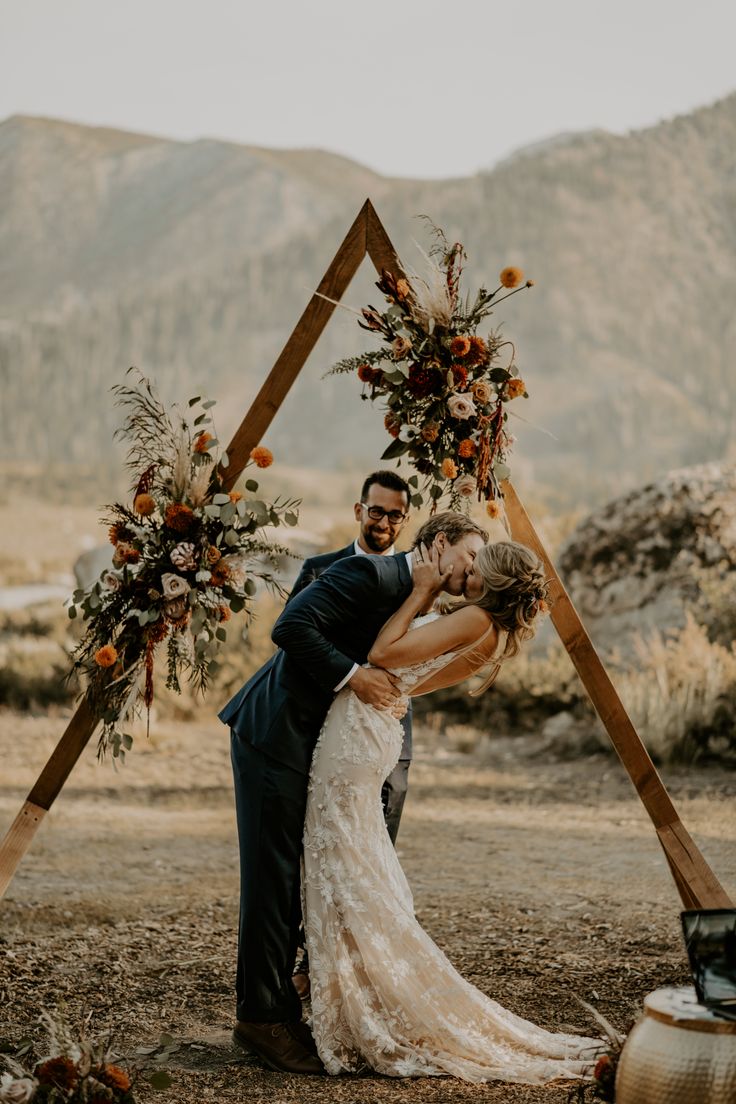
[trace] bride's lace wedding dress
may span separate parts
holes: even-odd
[[[451,1075],[474,1082],[496,1079],[513,1082],[542,1083],[561,1077],[578,1077],[589,1069],[602,1045],[600,1040],[548,1032],[511,1013],[464,980],[415,919],[411,891],[385,828],[381,800],[381,785],[397,761],[402,741],[401,725],[393,716],[363,704],[348,687],[339,692],[327,715],[312,759],[304,838],[303,902],[311,981],[313,1032],[321,1059],[330,1074],[368,1067],[388,1076]],[[455,658],[450,654],[397,671],[404,693]],[[430,614],[413,621],[412,629],[439,615]]]

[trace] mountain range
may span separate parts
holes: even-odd
[[[15,116],[0,123],[0,370],[3,420],[0,461],[105,466],[117,415],[108,390],[132,363],[155,379],[169,401],[205,392],[215,400],[218,434],[225,441],[241,419],[366,196],[370,197],[405,263],[416,265],[430,240],[423,214],[466,247],[465,287],[496,286],[501,267],[518,264],[536,286],[505,303],[491,321],[513,340],[531,398],[514,402],[515,480],[556,502],[592,504],[671,468],[728,456],[736,395],[736,94],[712,105],[622,137],[601,130],[561,135],[468,178],[452,175],[452,134],[437,137],[447,145],[447,179],[429,181],[385,178],[345,158],[317,150],[270,150],[211,140],[184,142],[42,118]],[[388,441],[378,412],[359,400],[359,384],[351,377],[321,377],[334,360],[371,345],[348,312],[337,312],[275,420],[265,441],[286,464],[362,471],[374,465]],[[373,270],[366,261],[344,298],[353,307],[377,299]]]

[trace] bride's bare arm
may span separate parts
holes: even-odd
[[[458,657],[417,685],[410,692],[410,697],[421,696],[431,692],[459,684],[483,667],[494,651],[498,640],[498,633],[494,629],[479,646],[478,653],[472,648],[469,654]]]
[[[402,606],[383,627],[368,656],[368,660],[372,665],[391,668],[406,666],[422,662],[469,645],[483,636],[490,625],[489,615],[477,606],[468,605],[408,632],[409,625],[418,611],[426,606],[426,600],[419,606],[411,594]]]

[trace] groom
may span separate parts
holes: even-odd
[[[309,766],[322,723],[335,693],[347,684],[365,704],[389,710],[400,697],[393,677],[386,671],[362,666],[382,625],[412,591],[410,553],[387,557],[367,555],[339,560],[287,604],[271,636],[280,649],[245,685],[218,715],[230,728],[240,852],[241,883],[235,1039],[274,1069],[297,1073],[323,1073],[308,1027],[301,1023],[301,1005],[291,979],[301,913],[299,871]],[[444,587],[450,595],[461,596],[476,553],[488,539],[486,532],[462,514],[447,512],[431,518],[416,534],[414,546],[435,544],[439,553],[439,571],[450,573]]]

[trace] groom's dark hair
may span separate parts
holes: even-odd
[[[444,532],[451,546],[455,544],[465,536],[469,534],[474,534],[480,536],[485,544],[489,539],[489,533],[465,515],[454,511],[447,511],[436,514],[421,526],[415,535],[412,545],[414,549],[420,544],[430,545],[439,533]]]
[[[406,494],[407,504],[409,504],[410,498],[410,488],[406,481],[395,472],[388,470],[379,470],[368,475],[363,484],[360,497],[361,501],[365,500],[371,486],[376,484],[386,489],[395,491]]]

